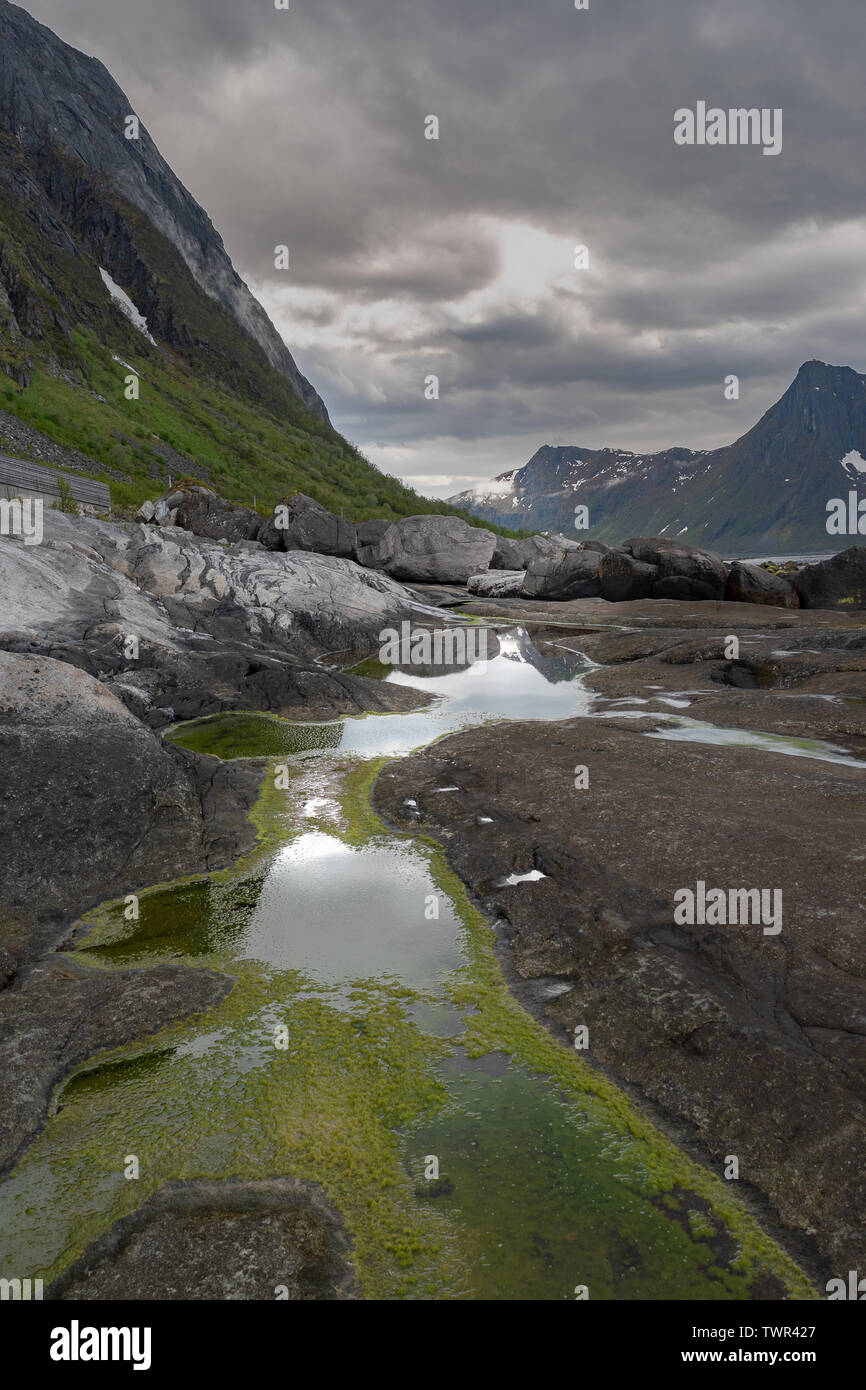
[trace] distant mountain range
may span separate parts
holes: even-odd
[[[635,535],[676,537],[729,555],[837,550],[866,539],[827,534],[827,502],[854,492],[866,499],[866,377],[849,368],[810,360],[802,366],[790,387],[753,428],[733,444],[707,452],[678,447],[643,455],[619,449],[587,449],[576,446],[542,446],[525,465],[448,500],[488,522],[618,542]],[[589,529],[575,531],[575,507],[588,507]]]

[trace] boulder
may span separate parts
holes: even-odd
[[[130,885],[167,878],[206,863],[215,850],[202,817],[203,795],[216,799],[213,764],[181,755],[142,724],[106,685],[67,661],[0,651],[0,742],[6,774],[0,794],[0,813],[6,833],[3,882],[0,886],[0,916],[26,916],[35,901],[47,912],[63,913],[74,902],[93,902],[132,890]],[[239,807],[235,826],[242,843],[252,843],[244,807]],[[227,843],[233,839],[225,825]]]
[[[153,521],[155,516],[155,506],[152,501],[146,500],[140,507],[136,513],[136,519],[145,524]]]
[[[576,548],[540,556],[533,560],[527,570],[522,593],[524,597],[560,600],[599,596],[601,592],[599,569],[601,557],[597,552],[580,550]]]
[[[706,587],[710,592],[664,592],[653,597],[682,597],[689,598],[704,597],[716,599],[723,599],[727,578],[727,572],[723,561],[719,555],[679,541],[657,537],[653,538],[637,538],[626,541],[621,548],[642,562],[658,566],[659,580],[675,577],[693,581]]]
[[[257,538],[262,525],[262,518],[256,511],[237,505],[204,490],[196,488],[182,494],[176,507],[170,504],[174,498],[163,499],[166,507],[166,522],[172,510],[176,512],[176,524],[195,535],[230,542]]]
[[[629,601],[651,597],[654,583],[658,577],[658,566],[645,563],[623,551],[610,550],[602,554],[599,566],[599,577],[601,581],[601,596],[609,602]]]
[[[281,551],[285,550],[284,537],[284,530],[276,525],[275,517],[272,513],[264,519],[258,534],[257,539],[264,548],[270,551]]]
[[[656,581],[652,588],[652,599],[669,599],[683,601],[706,601],[715,600],[720,597],[716,586],[699,580],[680,575],[668,575]]]
[[[737,561],[730,566],[725,594],[727,600],[737,602],[748,602],[788,608],[800,608],[800,598],[793,586],[784,578],[765,569],[760,565]]]
[[[178,508],[182,502],[192,494],[198,494],[205,497],[216,499],[218,495],[214,490],[196,482],[184,481],[163,494],[162,499],[169,508]]]
[[[495,534],[482,528],[473,527],[456,516],[432,514],[404,518],[388,527],[380,543],[380,552],[384,570],[395,579],[422,582],[465,584],[470,577],[488,569],[497,542]]]
[[[829,559],[800,569],[792,576],[792,583],[799,596],[802,608],[838,609],[847,612],[866,608],[866,546],[853,546]]]
[[[382,569],[382,564],[380,550],[380,543],[385,533],[392,523],[386,519],[372,519],[358,524],[356,528],[355,553],[354,557],[357,563],[369,568]]]
[[[547,555],[567,549],[577,549],[577,543],[560,536],[553,538],[541,534],[522,539],[515,539],[497,536],[494,552],[490,565],[491,569],[516,571],[526,569],[532,561],[540,555]]]
[[[526,575],[524,571],[493,570],[470,577],[467,584],[468,593],[481,597],[490,598],[516,597],[521,594]]]
[[[266,548],[273,550],[304,551],[344,558],[354,558],[356,545],[355,526],[349,521],[338,517],[312,498],[304,494],[294,493],[276,506],[273,514],[264,525],[259,536]]]
[[[612,548],[601,541],[588,539],[577,544],[580,550],[593,551],[603,555],[609,553]]]

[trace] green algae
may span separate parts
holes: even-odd
[[[226,712],[197,719],[168,730],[166,736],[169,740],[191,751],[227,759],[262,756],[270,758],[294,756],[300,753],[336,749],[340,743],[342,732],[341,722],[297,724],[266,713]]]
[[[92,1058],[59,1087],[52,1118],[0,1192],[3,1263],[47,1280],[57,1276],[99,1234],[171,1179],[294,1176],[320,1182],[342,1215],[354,1242],[354,1261],[366,1298],[571,1298],[576,1285],[589,1285],[591,1298],[748,1298],[757,1278],[770,1275],[794,1298],[818,1297],[801,1271],[761,1229],[730,1187],[682,1154],[609,1082],[526,1013],[508,989],[495,954],[495,935],[434,841],[388,831],[371,806],[370,789],[384,762],[339,760],[341,826],[315,816],[302,821],[293,797],[304,761],[281,744],[270,756],[294,756],[288,792],[277,787],[271,766],[252,816],[259,833],[256,847],[232,868],[143,892],[139,922],[127,921],[121,899],[88,914],[76,957],[96,969],[149,965],[169,957],[223,971],[235,981],[229,997],[202,1017],[164,1029],[146,1043]],[[461,923],[462,961],[431,993],[388,978],[356,980],[340,990],[298,970],[277,970],[237,954],[281,844],[316,825],[361,852],[371,846],[408,846]],[[439,1154],[444,1177],[433,1187],[423,1178],[424,1159]],[[443,1035],[421,1023],[450,1005],[452,1020]],[[140,1161],[139,1180],[123,1178],[124,1158],[134,1152]],[[191,747],[209,721],[194,721]],[[249,716],[277,727],[281,740],[285,721]]]
[[[763,1230],[729,1186],[685,1155],[633,1106],[626,1095],[572,1051],[559,1044],[542,1024],[531,1018],[508,988],[495,953],[495,933],[469,899],[461,880],[449,868],[440,845],[431,844],[431,875],[454,906],[466,926],[465,948],[468,961],[449,981],[449,993],[456,1006],[472,1011],[460,1040],[469,1057],[482,1057],[498,1051],[512,1054],[528,1071],[545,1077],[558,1091],[601,1124],[616,1130],[625,1142],[620,1158],[627,1164],[631,1183],[639,1183],[648,1193],[662,1197],[680,1188],[706,1201],[737,1245],[737,1254],[730,1267],[737,1292],[726,1296],[746,1297],[753,1280],[766,1273],[778,1279],[793,1299],[812,1299],[820,1296],[802,1270]]]
[[[61,1272],[101,1230],[136,1208],[169,1179],[294,1176],[321,1182],[341,1212],[353,1236],[357,1269],[368,1297],[403,1297],[407,1270],[415,1277],[414,1288],[458,1297],[466,1284],[465,1273],[449,1251],[456,1245],[448,1218],[417,1206],[402,1172],[398,1129],[435,1110],[446,1098],[433,1066],[448,1044],[423,1037],[406,1016],[407,993],[375,986],[356,988],[350,1009],[335,1009],[314,983],[299,976],[276,976],[247,967],[238,973],[231,996],[207,1015],[205,1035],[178,1025],[158,1035],[150,1052],[106,1054],[75,1074],[62,1088],[55,1116],[19,1166],[0,1196],[6,1258],[12,1268],[38,1268],[46,1281]],[[133,1153],[139,1161],[139,1180],[124,1179],[124,1160]],[[282,1024],[288,1028],[288,1047],[277,1048],[274,1030]],[[44,1210],[45,1195],[51,1196],[50,1221]]]

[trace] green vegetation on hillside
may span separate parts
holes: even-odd
[[[30,182],[30,201],[21,198],[13,176],[23,165],[15,143],[0,133],[0,406],[62,446],[82,451],[98,465],[89,476],[110,484],[114,508],[132,507],[160,493],[183,473],[194,474],[231,500],[266,511],[289,493],[301,490],[350,520],[456,511],[445,503],[424,498],[378,470],[329,424],[307,408],[285,377],[271,366],[263,350],[218,303],[201,291],[176,249],[144,216],[89,173],[82,190],[82,167],[53,151],[48,157],[52,188],[75,185],[74,197],[48,200],[38,183]],[[97,270],[102,263],[145,313],[160,347],[153,347],[112,302]],[[63,249],[55,232],[58,212],[83,254]],[[130,367],[140,376],[140,399],[125,399]],[[4,305],[4,287],[15,319]],[[472,525],[485,524],[461,512]]]

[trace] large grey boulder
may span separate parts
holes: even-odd
[[[356,527],[356,533],[354,557],[357,563],[369,568],[381,569],[382,565],[380,545],[383,537],[392,523],[386,519],[372,519],[359,523]]]
[[[177,508],[170,508],[165,500],[161,498],[154,506],[152,519],[158,526],[174,526],[177,522]]]
[[[561,536],[553,538],[538,534],[522,539],[507,538],[497,535],[494,552],[490,564],[490,569],[509,570],[513,571],[525,570],[534,559],[541,555],[547,555],[567,549],[578,549],[578,543]]]
[[[525,576],[525,571],[490,570],[470,577],[467,583],[468,592],[479,597],[490,598],[517,597],[522,593]]]
[[[486,530],[470,526],[460,518],[446,515],[430,514],[404,518],[388,527],[380,543],[380,554],[385,571],[395,579],[418,582],[465,584],[470,576],[486,570],[490,564],[496,544],[496,535]]]
[[[610,550],[600,556],[599,575],[601,582],[601,596],[608,601],[615,602],[630,601],[652,597],[653,586],[658,577],[658,567],[636,559],[625,551]]]
[[[727,579],[727,571],[723,560],[719,555],[674,539],[656,538],[634,538],[624,543],[621,549],[633,555],[634,559],[658,566],[658,579],[662,591],[654,593],[654,597],[723,599]],[[661,582],[670,578],[693,581],[692,585],[665,585]]]
[[[800,598],[793,586],[784,578],[765,569],[760,565],[737,561],[730,566],[725,595],[728,601],[755,603],[786,608],[800,608]]]
[[[803,568],[793,574],[792,582],[800,598],[801,606],[809,608],[832,609],[848,612],[866,608],[866,546],[853,546],[829,559]]]
[[[523,596],[529,598],[543,598],[557,600],[600,596],[601,592],[599,569],[601,557],[598,552],[575,549],[555,551],[548,555],[541,555],[531,562],[524,581]]]
[[[262,527],[259,538],[265,547],[272,550],[305,551],[345,558],[354,558],[356,541],[355,528],[352,523],[335,515],[315,500],[302,493],[295,493],[278,505]]]

